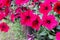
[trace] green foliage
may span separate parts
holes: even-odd
[[[10,20],[7,20],[5,19],[3,20],[3,22],[6,22],[9,25],[10,29],[9,29],[9,32],[5,33],[4,32],[1,32],[2,37],[0,39],[2,39],[2,40],[11,40],[11,39],[14,39],[14,40],[24,40],[25,39],[25,36],[22,30],[22,26],[20,25],[19,19],[16,19],[15,22],[13,23]],[[7,35],[7,34],[9,34]],[[6,37],[6,36],[8,36]],[[8,38],[7,37],[8,37]],[[7,38],[7,39],[6,38]]]

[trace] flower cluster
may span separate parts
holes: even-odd
[[[40,27],[43,27],[50,31],[54,30],[54,28],[56,28],[59,24],[59,20],[58,20],[56,15],[60,15],[60,1],[58,0],[41,0],[43,1],[39,0],[0,0],[0,21],[2,21],[4,19],[11,21],[13,24],[17,18],[18,19],[21,21],[19,23],[24,26],[27,27],[27,26],[30,27],[35,30],[40,31],[41,30]],[[6,24],[8,23],[3,22],[1,24],[0,22],[0,27],[1,31],[8,32],[9,28],[10,27]],[[58,32],[56,36],[58,36],[59,33]],[[8,19],[8,17],[9,17],[9,18]],[[58,39],[58,38],[57,37],[57,39]],[[60,40],[60,39],[59,38],[59,40]]]
[[[53,14],[50,13],[52,11],[53,7],[52,6],[53,4],[55,5],[54,3],[58,1],[49,1],[49,2],[52,2],[53,4],[50,3],[47,3],[47,0],[44,2],[38,5],[40,6],[39,11],[41,13],[38,15],[38,14],[35,14],[33,10],[29,9],[21,13],[20,13],[20,17],[22,18],[20,19],[20,23],[25,26],[29,26],[29,27],[32,27],[33,29],[35,29],[35,30],[39,30],[40,27],[41,25],[48,29],[48,30],[51,30],[54,28],[58,25],[58,22]],[[40,18],[40,15],[42,14],[43,16],[42,16],[42,19]],[[55,6],[54,7],[55,8]],[[55,11],[55,9],[54,10]],[[23,10],[22,10],[23,11]],[[49,13],[50,13],[50,14]]]

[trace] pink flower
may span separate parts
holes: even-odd
[[[57,32],[56,35],[56,40],[60,40],[60,32]]]
[[[46,27],[45,28],[49,29],[47,30],[52,30],[54,28],[58,25],[58,22],[56,20],[54,15],[47,15],[49,16],[45,15],[44,15],[42,19],[43,20],[42,24],[44,24],[42,25]]]
[[[35,17],[35,20],[32,21],[32,26],[31,27],[36,30],[39,30],[41,25],[41,20],[39,16],[37,14]]]
[[[0,0],[0,7],[5,7],[3,6],[9,7],[11,2],[11,0]]]
[[[20,14],[21,20],[20,18],[20,23],[23,25],[31,26],[31,21],[33,21],[35,17],[35,14],[34,16],[33,11],[29,10],[27,10],[27,11]]]
[[[53,4],[57,2],[59,0],[45,0],[45,2],[47,2],[51,4],[53,3]]]
[[[5,0],[3,1],[5,6],[8,7],[10,7],[11,1],[12,0]],[[5,2],[4,3],[4,1],[5,1]]]
[[[20,14],[22,11],[20,7],[19,7],[17,8],[16,8],[15,12],[16,14]]]
[[[0,11],[0,20],[4,19],[5,15],[5,12]]]
[[[19,6],[15,11],[16,15],[15,13],[15,18],[20,18],[20,13],[22,13],[22,11]]]
[[[44,14],[48,14],[52,9],[51,5],[49,3],[45,2],[41,4],[40,3],[40,8],[39,9],[40,13]]]
[[[9,16],[8,15],[10,11],[9,8],[5,8],[4,13],[5,11],[5,16]]]
[[[28,2],[30,0],[15,0],[16,5],[22,5]]]
[[[6,32],[8,32],[9,28],[10,27],[6,24],[8,23],[3,22],[1,23],[0,24],[1,31]]]
[[[16,18],[20,18],[20,14],[15,14],[15,18],[18,19]]]
[[[34,0],[34,2],[38,2],[40,0]]]
[[[13,14],[12,13],[10,18],[13,23],[15,20],[15,15]]]

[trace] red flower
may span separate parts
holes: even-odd
[[[43,14],[48,14],[52,9],[51,5],[49,3],[45,2],[41,4],[40,3],[40,7],[39,11]]]
[[[13,14],[12,13],[10,18],[13,23],[15,20],[15,15]]]
[[[15,13],[15,18],[20,18],[20,13],[22,13],[22,11],[20,7],[18,7],[15,11],[16,15]]]
[[[3,0],[5,1],[4,5],[8,7],[10,6],[11,2],[11,0]]]
[[[0,20],[1,20],[5,17],[5,13],[1,11],[0,12]]]
[[[60,1],[59,1],[55,3],[54,6],[54,11],[58,13],[59,15],[60,13]]]
[[[16,5],[23,5],[29,1],[30,0],[15,0]]]
[[[31,21],[34,20],[35,16],[33,13],[33,11],[29,10],[20,14],[21,19],[20,20],[21,24],[29,26],[31,26]]]
[[[39,30],[41,25],[41,20],[39,16],[37,14],[35,17],[35,20],[32,21],[32,28],[36,30]]]
[[[60,32],[57,32],[56,35],[56,40],[60,40]]]
[[[44,1],[49,3],[52,4],[56,3],[58,0],[44,0]]]
[[[20,7],[18,7],[15,11],[16,14],[20,14],[22,11]]]
[[[45,15],[47,16],[44,15],[42,19],[43,23],[42,21],[43,26],[45,26],[45,28],[49,29],[47,30],[52,30],[54,28],[58,25],[58,21],[56,20],[54,15]]]
[[[1,23],[0,24],[1,31],[8,32],[9,28],[10,27],[6,24],[8,23],[3,22]]]
[[[11,2],[11,0],[0,0],[0,7],[5,7],[3,6],[9,7]]]
[[[34,2],[38,2],[40,0],[34,0]]]
[[[10,11],[9,8],[5,8],[4,13],[5,11],[5,16],[9,16],[8,15]]]

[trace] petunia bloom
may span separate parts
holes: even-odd
[[[20,7],[17,7],[15,11],[16,14],[20,14],[22,11]]]
[[[56,3],[58,0],[44,0],[44,1],[49,3],[52,4]]]
[[[57,32],[56,35],[56,40],[60,40],[60,32]]]
[[[32,26],[31,27],[36,30],[39,30],[41,25],[41,20],[39,16],[37,14],[35,17],[35,20],[32,21]]]
[[[0,7],[5,7],[3,6],[9,7],[11,2],[11,0],[0,0]]]
[[[10,18],[13,23],[15,20],[15,15],[13,14],[11,14]]]
[[[10,9],[9,8],[5,8],[4,13],[5,11],[5,16],[9,16],[8,15],[10,11]]]
[[[22,11],[20,7],[18,7],[15,11],[16,15],[15,13],[15,18],[20,18],[20,13],[22,13]]]
[[[9,7],[11,3],[11,0],[5,0],[3,1],[5,6]],[[5,2],[4,3],[4,1],[5,1]]]
[[[0,11],[0,20],[4,19],[5,15],[5,12]]]
[[[40,13],[44,14],[48,14],[52,9],[51,5],[49,3],[43,2],[45,3],[40,4],[40,8],[39,9]]]
[[[33,0],[34,2],[38,2],[40,0]]]
[[[59,15],[60,13],[60,0],[58,3],[57,1],[54,5],[54,12],[58,13]]]
[[[35,16],[33,13],[33,11],[29,10],[27,10],[27,11],[20,14],[21,19],[20,20],[21,24],[24,25],[31,26],[31,21],[34,20]]]
[[[42,21],[43,26],[49,30],[51,30],[57,26],[58,24],[57,20],[56,20],[54,15],[44,15],[42,19],[43,23]]]
[[[18,5],[23,5],[29,1],[30,0],[15,0],[15,4]]]
[[[3,22],[1,23],[0,24],[1,31],[6,32],[8,32],[9,28],[10,27],[6,24],[8,23]]]

